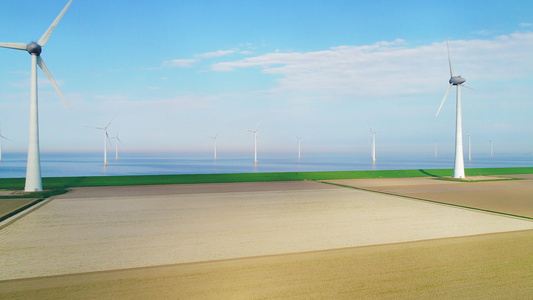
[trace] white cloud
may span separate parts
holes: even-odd
[[[175,60],[165,61],[163,63],[164,66],[179,67],[190,67],[195,63],[198,61],[195,59],[173,59]]]
[[[202,58],[206,58],[219,57],[235,53],[235,51],[233,50],[220,50],[212,52],[211,52],[195,55],[198,57]]]
[[[533,23],[520,23],[519,26],[522,27],[532,27],[533,25]]]
[[[212,65],[213,71],[230,72],[240,68],[260,67],[262,73],[277,75],[278,86],[272,87],[273,91],[290,91],[312,93],[327,93],[331,95],[390,96],[397,96],[426,93],[442,87],[449,78],[446,45],[444,41],[425,46],[410,47],[404,40],[398,39],[391,42],[379,42],[372,45],[358,46],[340,46],[321,51],[300,53],[289,53],[275,52],[235,61],[217,63]],[[521,78],[531,75],[533,68],[533,32],[497,36],[490,40],[466,40],[450,41],[450,50],[456,71],[467,79],[490,80]]]

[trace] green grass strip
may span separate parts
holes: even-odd
[[[56,189],[64,189],[76,187],[120,186],[139,185],[189,184],[202,183],[260,182],[277,181],[329,180],[338,179],[362,179],[385,178],[430,177],[443,177],[452,175],[453,169],[418,169],[414,170],[390,170],[368,171],[336,171],[314,172],[287,172],[253,173],[209,174],[152,175],[124,176],[99,176],[77,177],[43,177],[43,188],[47,190]],[[533,167],[523,168],[488,168],[466,169],[467,176],[480,176],[522,174],[533,174]],[[0,189],[13,190],[24,190],[24,178],[0,178]]]

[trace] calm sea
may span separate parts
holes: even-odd
[[[251,173],[256,172],[295,172],[320,171],[375,170],[426,169],[453,169],[453,154],[440,156],[436,158],[427,154],[382,154],[377,157],[377,163],[372,163],[368,154],[339,153],[318,153],[306,154],[299,160],[295,154],[263,154],[258,157],[259,162],[255,166],[252,155],[244,154],[221,154],[215,161],[211,154],[203,153],[194,154],[142,153],[124,153],[120,154],[119,160],[115,160],[114,153],[108,155],[108,166],[103,166],[103,155],[98,153],[41,153],[41,168],[43,177],[101,176],[132,175],[183,174]],[[490,158],[488,154],[473,158],[471,162],[465,161],[465,168],[520,167],[533,167],[533,154],[500,154]],[[26,167],[26,153],[4,153],[0,162],[0,178],[18,178],[25,177]]]

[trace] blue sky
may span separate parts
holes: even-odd
[[[449,75],[446,47],[448,38],[455,70],[474,90],[462,90],[464,139],[468,131],[472,136],[472,151],[480,153],[489,152],[489,140],[493,140],[495,152],[533,153],[533,3],[529,1],[463,1],[455,5],[441,1],[93,1],[74,0],[43,50],[42,57],[72,107],[72,111],[67,110],[43,73],[39,73],[40,135],[41,151],[102,151],[102,133],[85,126],[103,126],[116,115],[110,127],[110,136],[120,130],[123,151],[210,152],[213,144],[209,137],[221,131],[217,140],[219,153],[253,151],[253,135],[245,130],[259,125],[259,152],[296,152],[296,136],[302,136],[302,151],[369,152],[370,126],[376,131],[378,152],[409,152],[432,153],[434,140],[438,140],[440,152],[452,152],[454,147],[455,115],[455,91],[451,92],[438,118],[435,114],[447,88]],[[3,142],[3,151],[26,151],[28,136],[30,55],[21,51],[0,48],[0,119],[2,134],[12,140]],[[0,42],[28,42],[38,40],[68,1],[24,1],[6,0],[0,13]]]

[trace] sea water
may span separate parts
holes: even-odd
[[[114,156],[108,155],[108,165],[104,167],[103,154],[99,153],[41,153],[41,171],[43,177],[104,176],[131,175],[195,174],[245,173],[266,172],[293,172],[326,171],[425,169],[454,169],[454,154],[442,155],[436,158],[432,155],[426,154],[381,154],[378,158],[374,164],[367,153],[315,153],[305,154],[299,159],[296,154],[288,153],[266,153],[258,156],[258,164],[254,163],[253,155],[238,153],[221,154],[216,160],[208,153],[121,153],[118,161]],[[501,154],[491,157],[486,154],[473,158],[472,161],[465,160],[465,168],[533,167],[533,154]],[[4,153],[0,162],[0,178],[20,178],[25,177],[26,167],[26,153]]]

